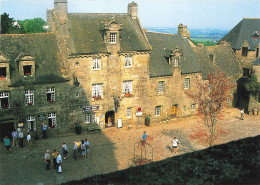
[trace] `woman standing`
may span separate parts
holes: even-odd
[[[64,159],[68,159],[67,158],[68,149],[67,146],[65,142],[63,142],[62,145],[62,151]]]

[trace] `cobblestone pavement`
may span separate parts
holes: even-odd
[[[129,130],[125,129],[121,129],[111,128],[104,130],[101,134],[95,133],[90,134],[86,133],[79,135],[72,133],[67,134],[66,136],[54,137],[46,139],[34,140],[30,146],[26,143],[24,149],[16,146],[12,147],[13,152],[9,154],[5,150],[3,142],[0,143],[0,152],[1,158],[0,167],[0,184],[7,185],[26,185],[35,184],[39,185],[46,184],[44,185],[60,184],[72,180],[78,180],[85,177],[103,173],[107,173],[127,168],[133,165],[134,151],[134,144],[139,141],[142,135],[143,131],[146,131],[149,137],[147,142],[153,146],[153,160],[155,161],[189,152],[206,148],[208,146],[191,139],[190,135],[193,131],[195,125],[205,127],[195,115],[194,117],[173,119],[166,123],[154,125],[147,127],[143,125],[139,128],[133,128]],[[220,138],[219,143],[225,143],[230,141],[258,135],[260,134],[260,116],[246,115],[244,120],[239,120],[240,112],[238,109],[228,109],[225,113],[225,119],[219,122],[219,125],[229,133]],[[63,160],[62,166],[63,172],[59,175],[56,170],[52,169],[48,171],[45,170],[44,155],[47,149],[52,151],[53,149],[60,150],[63,140],[67,143],[69,150],[68,159]],[[85,159],[79,158],[76,160],[72,160],[72,142],[78,139],[85,139],[87,137],[91,144],[90,155]],[[179,151],[176,155],[170,152],[168,147],[174,135],[180,140]],[[151,158],[151,152],[148,147],[147,152],[147,158]],[[137,146],[136,149],[136,155],[141,154]],[[53,168],[53,164],[50,166]]]

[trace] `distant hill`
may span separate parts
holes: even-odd
[[[218,40],[219,40],[225,36],[229,31],[230,30],[223,30],[215,28],[204,28],[200,29],[188,28],[188,32],[189,30],[191,34],[191,38],[201,39]],[[165,33],[177,34],[178,33],[178,29],[177,28],[165,27],[147,27],[149,28],[145,28],[149,31]]]
[[[247,138],[241,140],[230,142],[226,144],[219,145],[203,150],[185,154],[170,158],[160,161],[141,166],[133,167],[123,170],[108,174],[98,175],[81,180],[65,183],[65,185],[83,185],[87,184],[89,185],[96,184],[94,185],[103,184],[120,185],[159,184],[171,185],[172,184],[218,184],[241,185],[252,185],[259,184],[260,166],[260,135],[255,137]]]

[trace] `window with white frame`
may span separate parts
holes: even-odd
[[[132,57],[130,56],[126,56],[125,59],[125,67],[132,67]]]
[[[131,118],[132,116],[132,108],[127,108],[127,118]]]
[[[128,80],[129,81],[123,81],[123,94],[132,94],[132,81]]]
[[[91,122],[93,123],[97,122],[96,117],[96,113],[92,113]]]
[[[159,116],[161,113],[161,106],[156,106],[155,109],[155,116]]]
[[[185,89],[189,89],[190,87],[190,78],[185,78],[185,82],[184,87]]]
[[[33,115],[29,116],[26,117],[27,126],[27,130],[28,132],[31,131],[36,131],[36,127],[35,116]]]
[[[194,111],[196,107],[196,104],[192,104],[191,107],[191,111]]]
[[[96,99],[99,98],[97,99],[102,99],[103,95],[102,84],[93,84],[92,87],[92,98]]]
[[[110,33],[110,38],[109,36],[110,43],[116,43],[116,38],[117,34],[115,33]]]
[[[33,90],[27,89],[25,91],[25,102],[26,106],[30,105],[34,105],[34,94]]]
[[[87,113],[85,115],[85,123],[88,123],[86,124],[90,123],[90,115],[91,114]]]
[[[179,65],[179,58],[174,58],[174,67],[178,67]]]
[[[48,113],[48,119],[49,127],[53,128],[56,127],[57,127],[56,122],[56,113],[54,112],[52,113]]]
[[[166,82],[162,81],[159,81],[158,86],[158,93],[163,93],[164,89],[164,83]]]
[[[101,59],[99,58],[93,58],[93,70],[101,70]]]
[[[50,87],[48,88],[47,89],[47,102],[52,103],[56,102],[55,101],[55,87]]]
[[[0,109],[10,108],[9,107],[9,92],[0,92]]]

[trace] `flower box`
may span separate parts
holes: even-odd
[[[26,77],[31,77],[32,76],[31,73],[27,73],[23,76]]]
[[[31,103],[26,104],[29,106],[32,106],[34,104],[30,102]]]
[[[1,74],[0,79],[6,79],[6,76],[2,75]]]
[[[92,97],[95,101],[103,99],[100,97],[102,96],[94,96]]]
[[[129,93],[127,93],[123,95],[126,97],[131,97],[133,95]]]

